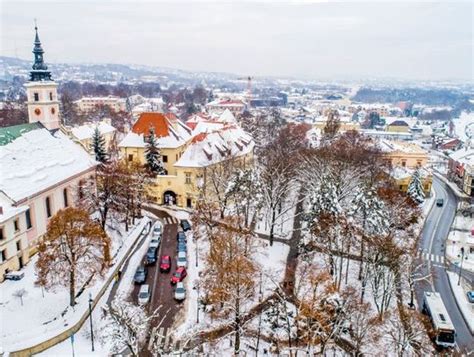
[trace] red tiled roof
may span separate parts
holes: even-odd
[[[177,120],[176,116],[171,113],[162,114],[164,113],[154,113],[146,112],[141,114],[139,118],[135,123],[132,128],[132,132],[139,134],[148,135],[150,128],[154,128],[155,136],[158,137],[167,137],[170,133],[169,127],[170,123],[168,119]]]
[[[192,142],[193,143],[197,143],[202,141],[207,137],[207,133],[205,132],[201,133],[200,133],[193,137]]]

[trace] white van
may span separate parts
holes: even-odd
[[[141,285],[138,295],[138,303],[141,304],[146,304],[149,302],[150,298],[150,292],[148,283],[143,285]]]
[[[179,253],[178,251],[177,262],[177,267],[183,267],[187,268],[187,261],[186,252],[182,251],[180,251]]]

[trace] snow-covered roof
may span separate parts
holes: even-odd
[[[462,148],[454,152],[449,155],[451,159],[461,163],[472,165],[474,165],[474,148],[470,149]]]
[[[96,126],[102,135],[114,132],[116,129],[111,125],[103,121],[97,124],[93,123],[89,123],[79,126],[72,128],[71,131],[72,135],[79,140],[89,139],[93,136]]]
[[[236,123],[236,119],[229,109],[225,109],[225,111],[220,115],[219,120],[220,121],[226,123]]]
[[[16,216],[21,213],[26,211],[28,208],[28,206],[24,205],[17,207],[13,206],[12,204],[13,202],[0,192],[0,205],[1,209],[0,218],[0,223],[2,223],[15,216]]]
[[[220,122],[216,121],[199,121],[195,126],[193,132],[192,131],[193,136],[194,136],[200,133],[211,132],[220,129],[224,127],[225,123]]]
[[[75,143],[66,135],[60,131],[50,132],[42,126],[37,129],[27,132],[6,145],[0,146],[0,190],[13,200],[17,201],[33,195],[92,168],[97,164],[84,149]]]
[[[394,141],[384,139],[380,139],[378,142],[380,150],[383,152],[389,153],[394,152],[401,152],[409,154],[427,154],[427,152],[418,145],[410,142]]]
[[[395,166],[397,167],[393,167],[390,173],[391,176],[395,179],[404,179],[413,176],[415,169],[407,168],[408,167]],[[428,177],[432,175],[432,173],[430,170],[423,168],[419,168],[420,176],[423,178]]]
[[[181,157],[174,165],[180,167],[205,167],[222,161],[228,158],[243,156],[253,151],[254,145],[253,139],[242,129],[235,125],[230,125],[212,132],[205,132],[195,135]]]
[[[136,147],[141,148],[145,147],[145,143],[143,134],[138,134],[131,132],[129,132],[120,143],[118,146],[121,147]]]

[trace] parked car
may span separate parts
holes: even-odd
[[[184,232],[183,231],[179,231],[177,234],[177,239],[178,241],[182,240],[186,241],[186,236]]]
[[[161,222],[157,221],[153,227],[152,236],[155,237],[160,237],[161,239],[162,233],[162,226]]]
[[[139,266],[136,271],[134,277],[134,282],[138,284],[142,284],[146,281],[147,273],[147,268],[144,266]]]
[[[157,236],[155,237],[154,237],[150,240],[149,247],[152,247],[158,249],[159,246],[161,242],[161,236]]]
[[[146,256],[146,265],[151,265],[156,263],[157,253],[157,249],[153,247],[149,247]]]
[[[468,291],[467,293],[467,297],[470,303],[474,303],[474,291]]]
[[[437,199],[436,201],[436,205],[439,207],[443,206],[444,202],[444,199]]]
[[[172,276],[170,280],[171,284],[175,284],[179,282],[183,281],[187,274],[186,269],[185,267],[178,267],[174,274]]]
[[[181,301],[185,299],[186,297],[186,290],[183,282],[178,282],[176,285],[174,297],[176,300]]]
[[[9,272],[5,274],[5,279],[10,280],[21,280],[24,276],[24,272],[22,271],[15,271],[13,272]]]
[[[166,256],[162,256],[160,260],[160,271],[163,272],[169,272],[171,267],[171,260],[170,256],[164,255]]]
[[[182,228],[185,232],[191,229],[191,227],[189,221],[185,219],[184,219],[180,221],[180,224]]]
[[[141,286],[138,294],[138,303],[141,304],[146,304],[149,302],[150,298],[150,289],[148,284],[145,284]]]
[[[177,248],[177,252],[187,252],[187,246],[185,242],[180,241],[179,243],[178,241]]]
[[[177,262],[177,267],[187,267],[187,261],[186,252],[180,251],[179,253],[178,251]]]

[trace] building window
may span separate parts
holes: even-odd
[[[402,162],[402,167],[406,167],[406,162],[404,159]]]
[[[168,161],[168,156],[167,155],[163,155],[162,158],[164,163],[167,163]]]
[[[6,237],[4,237],[4,232],[3,228],[4,227],[0,228],[0,240],[2,240]]]
[[[30,209],[27,209],[25,213],[26,223],[27,229],[33,228],[32,227],[31,216]]]
[[[421,160],[417,160],[417,166],[421,167],[422,163],[422,161]]]
[[[16,244],[17,251],[21,251],[21,241],[17,241]]]
[[[64,203],[64,207],[68,207],[69,206],[68,199],[68,193],[67,188],[64,188],[63,193]]]
[[[46,197],[45,203],[46,205],[46,210],[47,216],[48,218],[52,216],[51,206],[50,197]]]
[[[53,101],[53,93],[51,92],[49,93],[50,101]]]
[[[191,184],[191,173],[187,172],[185,174],[185,183],[187,184]]]
[[[0,251],[0,263],[1,263],[7,260],[6,256],[6,252],[7,251],[4,250]]]
[[[83,199],[84,197],[84,180],[80,180],[79,182],[78,193],[79,199]]]
[[[128,161],[131,161],[129,162],[133,161],[133,154],[129,154],[128,157]]]
[[[14,221],[14,230],[15,232],[19,232],[20,230],[19,221],[20,220],[16,219]]]
[[[176,161],[178,161],[178,154],[176,154]]]
[[[39,101],[39,93],[34,93],[34,101],[37,101],[35,102]]]

